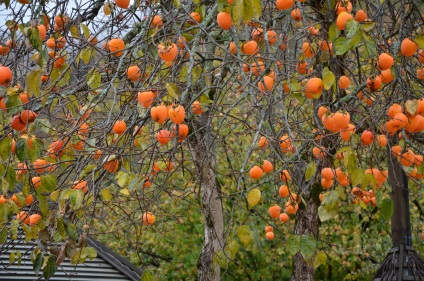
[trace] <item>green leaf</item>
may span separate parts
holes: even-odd
[[[11,252],[9,255],[9,264],[13,264],[15,260],[15,252]]]
[[[35,97],[39,97],[40,93],[41,82],[42,70],[35,70],[30,72],[29,72],[26,77],[26,83],[29,93],[34,95]]]
[[[28,149],[29,155],[29,159],[32,161],[34,161],[40,157],[43,147],[43,142],[39,139],[35,139],[34,141],[33,139],[32,147]]]
[[[88,73],[86,77],[87,84],[90,88],[94,90],[95,89],[99,88],[101,84],[101,77],[100,73],[97,72],[96,69],[94,69]]]
[[[384,220],[388,220],[391,219],[392,215],[393,215],[394,207],[393,201],[391,199],[385,198],[387,199],[384,199],[381,205],[381,216]]]
[[[180,0],[173,0],[173,3],[176,8],[180,8],[181,7],[181,3]]]
[[[239,247],[238,242],[235,240],[233,239],[229,241],[225,247],[224,250],[231,259],[234,259],[236,254],[237,254]]]
[[[38,193],[36,197],[38,201],[38,206],[41,212],[44,217],[48,215],[49,211],[47,197],[43,195],[39,194]]]
[[[8,229],[7,227],[3,227],[0,233],[0,245],[4,244],[5,243],[7,239]]]
[[[329,36],[328,34],[329,40],[330,42],[334,42],[339,36],[340,35],[340,31],[337,27],[336,23],[334,22],[330,25],[329,32]]]
[[[56,260],[56,258],[52,255],[50,255],[48,260],[43,270],[43,275],[46,280],[50,279],[55,273],[57,269]]]
[[[87,257],[91,260],[92,260],[97,257],[97,252],[95,248],[91,247],[86,247],[86,249]]]
[[[83,170],[80,173],[80,178],[82,178],[91,173],[96,167],[96,165],[92,164],[85,166]]]
[[[46,192],[51,192],[55,190],[57,186],[57,179],[53,174],[49,174],[47,175],[42,175],[41,178],[41,187],[43,187]]]
[[[348,158],[347,156],[348,162],[347,164],[348,168],[348,172],[351,176],[353,174],[356,169],[358,169],[358,160],[355,154],[353,153],[349,153]]]
[[[42,46],[42,42],[40,34],[38,28],[28,28],[27,33],[28,38],[30,43],[37,51],[41,52]]]
[[[315,252],[316,248],[316,241],[314,237],[310,235],[302,235],[300,241],[300,251],[303,256],[308,259],[312,257]]]
[[[376,45],[372,38],[370,36],[363,34],[363,38],[368,52],[368,57],[375,57],[376,55]]]
[[[338,55],[342,55],[346,53],[349,49],[349,41],[344,37],[340,37],[336,39],[334,43],[335,49],[335,54]]]
[[[101,196],[103,201],[108,201],[112,200],[113,196],[110,192],[110,191],[104,188],[101,191]]]
[[[315,162],[310,162],[312,163],[309,163],[305,173],[305,180],[308,181],[315,175],[316,169],[317,169],[316,164]]]
[[[83,200],[84,194],[82,190],[78,189],[74,189],[69,192],[69,197],[71,205],[74,209],[77,209],[81,207]]]
[[[294,255],[298,253],[300,251],[301,247],[301,237],[297,235],[290,235],[287,239],[286,248],[288,252],[292,255]]]
[[[180,95],[180,93],[179,89],[177,85],[173,83],[166,83],[166,85],[165,86],[169,96],[171,96],[173,98],[178,99]]]
[[[405,102],[405,108],[409,114],[414,115],[415,115],[416,112],[419,106],[419,102],[416,100],[409,100]]]
[[[36,275],[38,275],[39,272],[43,264],[44,260],[43,254],[42,253],[38,253],[35,260],[33,264],[33,269]]]
[[[239,239],[243,244],[246,248],[249,245],[252,240],[252,234],[250,229],[247,225],[243,225],[237,229],[237,236]]]
[[[236,26],[238,26],[242,23],[247,24],[250,20],[255,19],[259,19],[262,10],[261,1],[259,0],[235,0],[232,7],[231,14],[232,19]]]
[[[327,221],[328,220],[332,218],[336,215],[336,211],[334,210],[329,210],[326,208],[327,207],[322,205],[318,207],[318,214],[321,222]]]
[[[336,79],[336,78],[333,72],[330,71],[328,67],[324,67],[322,74],[323,79],[324,89],[327,90],[331,89],[332,85],[335,83]]]
[[[363,30],[367,32],[371,31],[374,27],[376,24],[376,22],[367,22],[361,25],[362,26],[362,30]]]
[[[327,260],[327,256],[324,251],[319,251],[316,255],[313,262],[314,269],[315,269],[324,264],[326,264]]]
[[[362,43],[363,39],[361,28],[360,30],[359,28],[349,41],[349,45],[350,49],[353,49],[357,47]]]
[[[349,174],[351,178],[352,185],[355,186],[356,186],[363,183],[365,179],[367,179],[364,172],[361,168],[357,168],[352,171],[349,171]],[[363,186],[366,187],[366,185]]]
[[[261,197],[261,193],[260,190],[255,188],[250,191],[247,196],[247,201],[250,208],[254,207],[256,205],[260,202]]]
[[[6,159],[11,153],[12,143],[12,138],[8,137],[4,138],[0,141],[0,155],[2,159]]]
[[[145,271],[144,269],[143,274],[140,280],[141,281],[154,281],[156,280],[154,276],[150,271],[146,270]]]
[[[78,241],[78,234],[77,229],[75,225],[71,223],[66,223],[65,226],[65,230],[69,237],[75,241]]]
[[[22,162],[29,159],[28,146],[28,144],[27,139],[23,138],[19,138],[16,143],[16,154],[19,160]]]
[[[345,30],[345,34],[348,39],[352,38],[359,28],[359,22],[358,22],[354,20],[348,20],[346,24]]]
[[[424,34],[419,34],[421,35],[417,35],[414,39],[413,41],[417,43],[418,44],[420,48],[424,48]]]

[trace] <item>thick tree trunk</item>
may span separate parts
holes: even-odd
[[[195,124],[195,134],[190,141],[190,147],[193,159],[196,166],[199,178],[202,196],[202,204],[205,223],[205,230],[203,246],[198,261],[198,280],[203,281],[216,281],[220,279],[220,268],[218,264],[213,262],[214,254],[223,248],[223,236],[224,228],[222,204],[219,187],[217,186],[215,176],[215,151],[213,142],[212,129],[210,124],[210,120],[204,113],[200,119],[199,123]]]
[[[391,196],[394,206],[394,212],[391,219],[392,241],[392,246],[396,247],[402,244],[406,246],[411,246],[411,230],[410,221],[409,198],[408,181],[405,173],[401,165],[391,153],[390,149],[388,147],[388,157],[389,161],[388,166],[388,179],[392,189]]]
[[[305,198],[306,205],[299,206],[296,216],[295,235],[311,235],[316,238],[318,237],[319,226],[318,209],[318,204],[316,200],[313,196],[309,196],[309,198]],[[303,257],[300,252],[295,255],[294,260],[295,271],[294,272],[293,280],[298,281],[314,281],[314,277],[315,277],[313,265],[312,263],[307,263]]]

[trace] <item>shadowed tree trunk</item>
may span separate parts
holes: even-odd
[[[319,227],[318,208],[319,204],[317,200],[319,201],[319,193],[310,192],[307,190],[302,196],[306,203],[306,205],[300,204],[298,212],[297,211],[296,216],[295,235],[310,235],[317,239],[318,237]],[[294,260],[295,271],[294,273],[293,280],[298,281],[313,281],[315,276],[314,271],[313,263],[308,264],[300,252],[295,255]],[[315,185],[310,189],[313,191],[318,188],[319,190],[320,186]]]
[[[198,280],[205,281],[216,281],[220,279],[220,268],[218,264],[213,262],[213,258],[216,252],[222,249],[223,235],[224,226],[222,204],[219,187],[217,186],[215,176],[215,149],[212,136],[211,119],[207,114],[203,114],[198,122],[194,126],[195,135],[190,141],[190,148],[198,174],[202,196],[202,205],[205,224],[205,230],[203,246],[199,257],[197,266],[198,270]]]

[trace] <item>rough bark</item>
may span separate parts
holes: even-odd
[[[222,204],[219,188],[216,183],[214,167],[216,162],[215,155],[215,149],[213,141],[212,130],[209,117],[203,114],[197,124],[194,124],[195,135],[190,141],[190,147],[192,156],[198,172],[202,197],[202,204],[205,223],[205,230],[203,246],[197,263],[198,273],[198,280],[203,281],[216,281],[220,279],[220,269],[219,265],[213,262],[214,254],[223,248],[223,234],[224,228]]]
[[[305,205],[300,206],[296,216],[295,235],[311,235],[316,238],[318,237],[319,226],[318,209],[318,204],[314,196],[308,196],[310,197],[305,199],[306,203],[306,207]],[[295,267],[294,276],[293,280],[298,281],[314,281],[314,277],[315,277],[313,265],[312,263],[308,264],[303,257],[300,252],[295,255],[294,259],[294,263]]]
[[[408,181],[405,173],[401,165],[392,155],[390,150],[388,148],[388,156],[389,160],[388,167],[388,179],[392,189],[391,196],[394,206],[394,213],[391,219],[392,241],[392,246],[396,247],[402,244],[406,246],[411,246],[411,230],[410,221],[409,198]]]

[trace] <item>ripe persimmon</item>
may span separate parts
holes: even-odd
[[[204,113],[204,111],[199,101],[194,101],[191,108],[192,108],[192,110],[195,115],[199,115],[203,113]]]
[[[182,105],[178,105],[174,107],[174,106],[169,107],[168,112],[168,116],[173,123],[176,124],[180,124],[184,121],[185,115],[185,110],[183,106]]]
[[[252,40],[247,42],[242,45],[241,49],[245,54],[249,55],[253,55],[258,52],[258,45],[256,41]]]
[[[280,174],[280,178],[282,181],[286,183],[291,180],[291,177],[288,171],[287,170],[283,170]]]
[[[314,50],[309,42],[304,42],[302,45],[302,51],[305,56],[309,58],[312,58],[315,54],[315,50]]]
[[[262,166],[262,168],[263,172],[268,173],[273,171],[273,165],[270,161],[266,160],[264,160]]]
[[[273,240],[275,236],[274,232],[267,232],[266,235],[266,239],[269,240]]]
[[[200,23],[202,19],[200,14],[196,12],[191,12],[190,15],[191,19],[192,19],[194,20],[190,20],[189,23],[192,24]]]
[[[132,81],[137,81],[140,77],[141,73],[140,72],[140,68],[137,66],[136,65],[128,67],[127,72],[127,78]]]
[[[271,206],[268,210],[268,211],[270,215],[273,219],[277,219],[279,217],[281,209],[280,206],[276,205]]]
[[[26,128],[26,124],[22,122],[19,115],[13,117],[11,122],[10,124],[12,128],[13,129],[17,131],[24,131]]]
[[[287,185],[281,185],[279,189],[279,196],[283,198],[286,198],[289,194],[289,192],[290,194],[289,189]]]
[[[367,86],[370,91],[376,91],[380,88],[382,84],[381,77],[379,76],[375,76],[375,78],[373,79],[369,77],[366,82]]]
[[[187,125],[185,124],[178,124],[180,125],[174,125],[173,128],[173,135],[175,135],[176,136],[178,132],[178,142],[182,142],[188,135],[189,133],[189,129]],[[178,129],[177,127],[178,126]]]
[[[235,42],[231,41],[233,42],[230,42],[229,46],[229,50],[231,54],[235,55],[237,52],[237,50]]]
[[[334,173],[335,173],[332,168],[327,167],[323,169],[322,168],[321,174],[322,178],[329,179],[327,180],[332,180],[334,177]]]
[[[388,69],[382,70],[380,75],[382,83],[387,84],[393,81],[394,80],[394,76],[392,75],[391,70],[389,67]]]
[[[127,9],[128,8],[130,4],[130,0],[114,0],[116,5],[120,8],[125,9]]]
[[[107,47],[110,53],[112,53],[114,56],[119,57],[123,54],[123,50],[125,49],[125,44],[123,40],[119,38],[115,38],[107,42]]]
[[[9,67],[3,66],[0,65],[0,85],[4,86],[8,86],[12,80],[13,79],[13,75],[11,70]]]
[[[250,169],[249,173],[249,176],[253,179],[258,179],[262,177],[264,171],[258,166],[254,166]]]
[[[147,212],[142,215],[142,221],[143,225],[148,225],[146,226],[152,225],[155,221],[155,217],[152,212]]]
[[[272,77],[265,75],[263,78],[263,80],[258,82],[258,87],[261,91],[265,93],[266,92],[270,91],[273,87],[274,83],[274,79]]]
[[[154,15],[152,19],[151,26],[154,28],[160,28],[158,29],[162,28],[163,24],[163,20],[162,20],[161,16],[160,16],[156,14],[157,15]]]
[[[374,139],[374,133],[368,130],[364,130],[361,136],[361,141],[362,145],[366,146],[372,144],[372,143]]]
[[[285,10],[289,9],[294,6],[295,3],[294,0],[277,0],[276,3],[276,8],[279,10]]]
[[[322,79],[315,77],[309,79],[306,86],[307,90],[313,94],[321,94],[324,88]]]
[[[122,135],[126,130],[126,122],[122,120],[117,120],[113,126],[113,132],[119,135]]]
[[[338,83],[338,87],[341,89],[344,89],[348,88],[351,82],[350,79],[346,76],[341,76],[339,79]]]
[[[151,91],[147,91],[143,92],[139,92],[137,97],[139,104],[145,108],[149,108],[152,104],[154,101],[155,94]]]
[[[273,227],[271,226],[266,226],[265,229],[266,234],[268,232],[273,232]]]
[[[28,224],[31,226],[33,226],[37,224],[38,222],[42,217],[40,214],[33,214],[29,216],[29,220]]]
[[[301,11],[299,8],[296,8],[292,10],[291,13],[291,17],[296,21],[300,21],[302,20],[302,16]]]
[[[268,146],[269,142],[267,138],[265,136],[261,136],[261,137],[258,142],[258,146],[262,149],[264,149]]]
[[[367,18],[367,15],[365,11],[363,10],[358,10],[355,15],[355,19],[356,21],[362,23],[360,22],[364,22]]]
[[[333,182],[334,184],[333,180],[324,178],[322,178],[321,181],[321,186],[325,189],[329,189],[331,186],[332,188]]]
[[[166,120],[168,117],[168,108],[164,105],[160,105],[158,106],[152,107],[150,113],[153,120],[160,124],[163,124]]]
[[[379,145],[379,146],[383,147],[386,146],[388,141],[387,142],[387,137],[384,135],[380,135],[377,137],[377,141]]]
[[[174,42],[173,44],[169,45],[159,44],[158,47],[158,54],[159,56],[162,60],[167,62],[174,61],[176,57],[178,54],[178,48]]]
[[[342,31],[343,30],[345,29],[346,24],[348,20],[353,20],[353,19],[352,15],[346,12],[347,11],[342,11],[338,16],[336,22],[337,28]]]
[[[406,38],[402,41],[400,50],[403,56],[408,57],[412,56],[417,52],[418,48],[418,44],[408,38]]]
[[[230,29],[233,24],[232,19],[230,13],[226,12],[222,11],[224,12],[219,12],[217,16],[217,23],[222,29],[226,30]]]
[[[383,70],[391,68],[394,64],[394,59],[390,54],[386,53],[383,53],[379,55],[378,61],[378,65],[381,70]]]
[[[158,142],[162,144],[163,145],[167,144],[171,139],[172,136],[170,131],[166,130],[159,130],[157,134],[157,138]]]
[[[352,12],[352,3],[349,1],[342,0],[337,2],[335,7],[336,11],[337,16],[338,15],[342,12],[348,12],[348,13]]]
[[[21,113],[20,117],[21,121],[22,122],[26,124],[28,123],[32,123],[35,119],[37,116],[37,115],[34,111],[30,110],[23,110]]]

